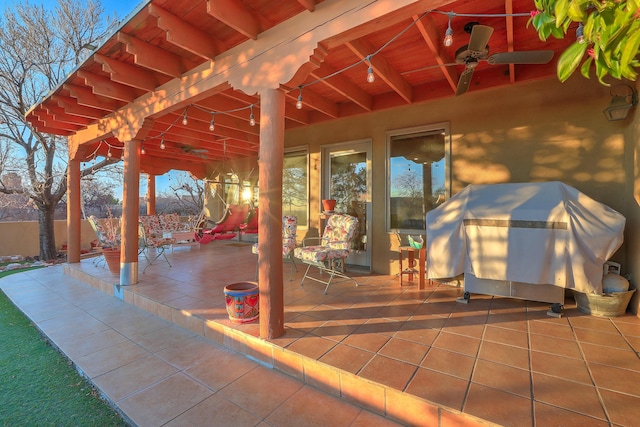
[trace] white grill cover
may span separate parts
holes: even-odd
[[[437,208],[427,213],[426,222],[427,274],[429,278],[451,278],[463,273],[470,273],[481,279],[503,280],[536,284],[550,284],[583,292],[602,293],[603,264],[622,245],[625,218],[614,210],[588,197],[576,189],[561,182],[543,182],[539,183],[515,183],[488,185],[470,185]]]

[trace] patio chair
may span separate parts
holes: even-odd
[[[292,281],[293,269],[297,272],[297,268],[293,254],[297,244],[296,238],[297,228],[297,216],[286,215],[282,217],[283,226],[282,231],[282,251],[283,257],[289,257],[292,263],[290,271],[290,281]],[[252,253],[258,255],[258,243],[255,243],[252,247]],[[258,277],[258,264],[256,270],[256,281]]]
[[[249,205],[239,206],[241,205],[228,205],[222,219],[211,229],[204,230],[195,237],[198,242],[203,244],[208,243],[212,240],[223,240],[235,238],[241,224],[244,223],[247,218],[249,209]]]
[[[138,228],[139,232],[139,253],[143,254],[147,262],[147,264],[143,270],[143,275],[146,269],[162,256],[171,268],[172,266],[167,257],[165,252],[175,243],[175,239],[161,235],[153,234],[147,231],[144,221],[141,216]]]
[[[344,263],[351,251],[353,245],[358,223],[357,217],[344,214],[335,214],[330,216],[324,229],[322,237],[307,238],[303,240],[303,247],[294,248],[294,256],[302,261],[303,263],[308,265],[300,285],[303,286],[304,282],[307,278],[327,285],[323,294],[327,294],[328,289],[335,276],[348,280],[353,280],[358,285],[356,280],[346,275]],[[324,280],[320,278],[308,275],[309,271],[312,267],[318,268],[321,274],[325,272],[329,274],[328,280]],[[307,246],[306,242],[312,239],[320,240],[320,244],[313,246]]]

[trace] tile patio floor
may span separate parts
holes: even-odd
[[[510,426],[640,426],[640,319],[631,314],[615,318],[597,318],[580,313],[569,295],[562,318],[547,317],[548,304],[473,294],[469,305],[455,302],[462,290],[453,284],[437,284],[422,291],[415,285],[400,287],[396,276],[358,275],[359,288],[348,282],[332,285],[325,296],[323,285],[310,281],[300,288],[301,266],[289,282],[289,264],[284,265],[285,336],[270,341],[260,340],[258,323],[234,325],[227,318],[222,287],[230,283],[255,279],[256,259],[248,245],[229,241],[176,250],[168,256],[173,266],[159,261],[141,274],[139,284],[113,290],[116,278],[92,260],[22,273],[0,280],[0,287],[132,423],[142,426],[179,425],[288,426],[373,426],[382,425],[459,426],[499,425]]]

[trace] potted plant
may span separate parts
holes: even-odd
[[[108,217],[103,220],[99,220],[92,216],[90,217],[90,221],[94,224],[102,250],[103,255],[111,273],[116,274],[120,274],[120,260],[121,246],[120,221],[112,216],[110,209],[108,209]]]

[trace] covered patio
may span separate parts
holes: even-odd
[[[122,287],[113,284],[116,277],[90,259],[64,266],[66,275],[110,296],[121,291],[125,302],[163,320],[217,343],[315,388],[394,421],[415,426],[483,425],[487,422],[505,426],[584,425],[597,426],[634,425],[640,413],[640,396],[637,385],[640,375],[640,319],[630,314],[617,318],[598,318],[579,313],[571,296],[567,297],[564,318],[548,317],[548,305],[509,298],[475,296],[469,304],[456,303],[463,290],[455,283],[437,283],[420,291],[417,282],[401,287],[395,275],[358,274],[359,288],[348,282],[333,285],[328,295],[323,294],[323,286],[313,283],[298,284],[302,272],[295,273],[293,281],[284,281],[285,316],[284,335],[273,339],[259,339],[259,323],[231,324],[225,308],[223,287],[229,283],[254,279],[256,258],[248,245],[235,242],[213,242],[198,249],[180,248],[170,255],[173,267],[161,262],[151,266],[136,285]],[[87,308],[87,314],[101,321],[106,313],[81,288],[66,285],[64,279],[45,276],[28,279],[33,286],[40,283],[50,292]],[[45,307],[35,308],[37,325],[56,343],[96,333],[79,328],[50,328],[69,314]],[[146,346],[171,346],[138,315],[119,321],[119,331]],[[42,299],[44,290],[37,291],[4,279],[2,287],[18,305],[29,306]],[[108,397],[123,396],[122,391],[100,371],[90,377]],[[130,373],[134,366],[127,357],[118,356],[122,364],[108,369],[113,377],[120,371],[144,377],[150,374],[144,369]],[[97,353],[102,360],[110,359],[106,348]],[[139,407],[131,413],[145,412],[150,408]]]

